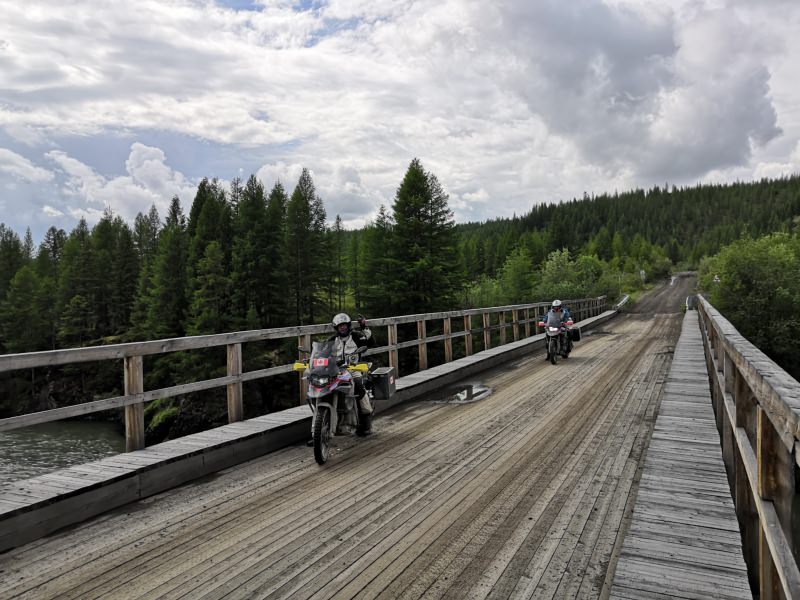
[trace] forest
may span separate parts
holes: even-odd
[[[443,184],[415,158],[399,183],[392,206],[381,206],[375,219],[360,230],[345,230],[338,215],[331,220],[306,168],[290,192],[278,181],[269,190],[254,176],[226,185],[204,178],[186,211],[180,198],[174,197],[165,216],[152,207],[129,224],[109,211],[92,227],[82,220],[70,233],[52,226],[37,247],[29,230],[21,235],[0,223],[0,353],[14,353],[324,322],[340,310],[375,317],[462,308],[632,292],[674,270],[701,268],[701,280],[714,303],[738,325],[742,287],[768,280],[752,301],[767,301],[786,316],[779,333],[786,342],[773,344],[765,331],[759,339],[774,358],[796,351],[800,295],[797,288],[800,176],[725,185],[653,188],[537,205],[520,217],[456,225]],[[86,365],[33,374],[11,373],[0,377],[0,417],[76,403],[121,392],[118,366]],[[148,404],[148,443],[214,425],[225,420],[222,392]],[[223,364],[212,356],[173,354],[154,361],[146,370],[146,390],[214,376]],[[293,347],[264,347],[250,350],[244,360],[262,367],[291,359]],[[276,397],[287,391],[253,384],[249,412],[258,413],[276,408]],[[751,252],[779,271],[794,273],[794,287],[740,260]],[[721,273],[722,284],[714,284],[712,273]]]

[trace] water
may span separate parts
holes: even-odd
[[[104,422],[64,421],[43,424],[0,433],[0,484],[36,476],[74,465],[95,461],[107,456],[125,452],[125,440],[114,424]]]

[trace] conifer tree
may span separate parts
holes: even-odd
[[[267,266],[261,280],[261,286],[266,314],[265,326],[270,327],[276,327],[288,324],[287,319],[289,303],[287,292],[288,285],[286,232],[287,228],[287,211],[288,197],[281,183],[276,181],[267,200],[264,230],[265,249],[264,254],[267,260]]]
[[[186,295],[187,287],[187,271],[188,239],[185,219],[177,196],[172,199],[165,225],[159,237],[158,251],[153,263],[152,286],[147,298],[147,322],[143,332],[147,339],[174,337],[184,335],[184,322],[188,306]]]
[[[381,205],[374,222],[368,224],[362,232],[362,253],[361,301],[365,311],[372,315],[389,315],[395,307],[386,291],[393,280],[397,269],[394,265],[394,260],[391,253],[391,248],[394,241],[392,235],[392,221],[385,207]]]
[[[0,300],[5,298],[10,281],[25,262],[23,245],[18,236],[13,230],[0,223]]]
[[[204,255],[196,266],[196,285],[190,305],[187,326],[187,334],[192,335],[222,333],[231,330],[230,305],[230,280],[227,272],[224,254],[218,241],[212,241],[206,247]]]
[[[266,302],[263,283],[270,269],[269,244],[267,229],[267,205],[263,186],[252,174],[239,194],[238,211],[234,225],[235,238],[233,243],[232,266],[233,302],[235,309],[235,326],[251,329],[263,327],[268,320],[267,316],[268,308]]]
[[[330,262],[325,246],[325,210],[321,200],[317,195],[310,173],[304,168],[287,206],[287,261],[290,292],[297,324],[313,323],[320,304],[319,298],[324,296],[323,283],[329,274]]]
[[[97,272],[94,265],[91,234],[85,220],[81,219],[66,241],[63,252],[59,270],[58,293],[58,311],[60,315],[59,331],[58,335],[62,346],[80,345],[96,336],[96,327],[97,317],[93,311],[94,297],[97,287]]]
[[[0,302],[0,337],[4,351],[16,353],[50,349],[50,324],[48,320],[48,314],[41,305],[45,299],[42,294],[41,281],[34,267],[29,264],[19,269],[10,282],[6,299]]]
[[[391,301],[395,311],[410,312],[425,312],[449,307],[454,304],[460,280],[456,250],[453,215],[448,205],[448,197],[435,175],[424,170],[419,160],[415,158],[411,163],[397,192],[393,206],[394,234],[392,238],[392,257],[397,270],[390,285]]]

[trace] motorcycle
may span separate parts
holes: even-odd
[[[539,326],[545,328],[547,354],[546,359],[550,361],[553,365],[557,364],[559,356],[566,358],[569,356],[573,346],[570,328],[574,322],[570,319],[557,327],[550,326],[543,321],[538,322]]]
[[[322,466],[330,456],[331,438],[335,435],[340,435],[359,425],[358,399],[355,395],[354,373],[359,373],[366,377],[372,364],[359,362],[359,357],[368,347],[362,346],[340,363],[334,355],[335,341],[313,342],[309,359],[295,362],[292,370],[305,372],[303,377],[308,381],[307,401],[313,413],[312,424],[312,437],[315,461]],[[308,353],[307,349],[299,348],[301,352]]]

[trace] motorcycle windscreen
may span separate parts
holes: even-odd
[[[309,366],[310,374],[314,376],[321,376],[336,377],[339,373],[339,369],[334,354],[335,340],[320,342],[313,342],[311,356],[309,360]]]

